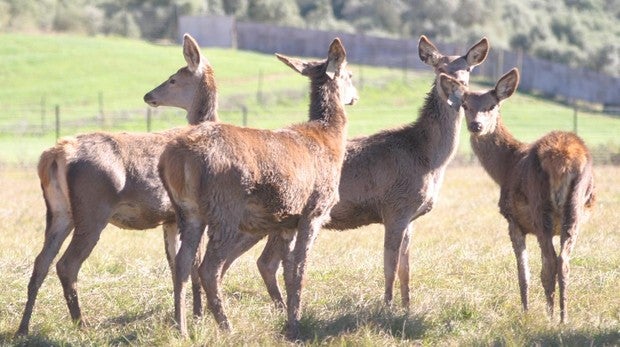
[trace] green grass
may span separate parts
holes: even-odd
[[[383,230],[379,224],[345,232],[321,231],[311,254],[304,298],[302,325],[303,341],[311,345],[389,345],[583,345],[610,346],[620,344],[620,252],[620,220],[617,212],[620,208],[620,168],[600,166],[595,168],[598,190],[598,203],[590,219],[582,228],[572,256],[569,289],[569,323],[560,325],[558,314],[550,321],[545,314],[545,301],[540,279],[540,251],[533,236],[527,239],[532,277],[529,314],[521,313],[515,261],[508,236],[507,227],[497,208],[498,188],[478,166],[450,166],[440,198],[433,211],[416,222],[411,248],[411,304],[409,313],[397,305],[389,309],[382,304],[383,284],[382,258]],[[160,230],[126,231],[109,226],[80,273],[79,288],[83,312],[92,326],[81,331],[71,324],[54,266],[40,291],[31,324],[31,335],[23,339],[13,340],[26,298],[26,289],[35,256],[42,246],[45,212],[36,177],[31,171],[4,169],[0,173],[4,188],[0,193],[0,199],[11,202],[0,205],[0,222],[4,227],[0,247],[0,270],[4,277],[0,284],[0,345],[103,345],[112,344],[184,346],[205,345],[288,345],[281,335],[286,316],[273,308],[254,263],[265,243],[260,244],[238,260],[224,278],[225,309],[235,329],[229,334],[218,331],[212,316],[189,321],[191,338],[185,341],[179,337],[172,322],[172,286],[164,254]],[[395,303],[400,302],[400,294],[395,292]]]
[[[180,46],[165,46],[121,38],[50,35],[0,34],[0,84],[7,87],[0,89],[0,163],[35,163],[40,152],[55,142],[54,106],[59,104],[61,117],[60,136],[93,131],[146,131],[146,106],[142,101],[143,95],[185,64]],[[307,79],[293,72],[273,56],[226,49],[203,48],[203,53],[214,66],[220,94],[221,121],[242,124],[242,104],[248,108],[248,125],[253,127],[274,128],[305,120],[307,113]],[[360,103],[348,108],[350,121],[349,135],[354,136],[374,133],[378,130],[410,123],[415,119],[434,78],[431,71],[409,71],[353,65],[354,79],[360,90]],[[530,95],[518,93],[504,103],[502,110],[506,123],[519,139],[530,141],[553,129],[573,130],[573,111],[570,107]],[[578,132],[592,148],[602,147],[615,153],[620,152],[620,119],[580,111],[578,121]],[[157,108],[153,117],[152,129],[156,131],[185,124],[184,112],[168,108]],[[459,152],[466,155],[470,153],[467,131],[462,131]],[[103,102],[103,117],[100,117],[99,94]],[[471,88],[483,88],[476,84]]]

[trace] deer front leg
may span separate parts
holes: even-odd
[[[409,225],[405,231],[400,249],[400,252],[398,268],[398,275],[400,283],[402,305],[405,309],[409,308],[410,301],[409,278],[410,271],[409,268],[409,248],[413,228],[413,224],[409,224]]]
[[[283,245],[281,244],[283,240],[278,235],[270,234],[264,249],[257,261],[257,265],[260,273],[267,288],[269,294],[276,307],[280,309],[285,309],[286,307],[277,280],[277,271],[281,262]]]
[[[526,247],[525,236],[517,225],[513,222],[509,222],[509,233],[517,263],[518,277],[521,301],[524,312],[528,310],[528,292],[530,281],[530,272],[528,262],[528,255]]]
[[[553,246],[551,235],[540,235],[538,239],[541,250],[542,265],[541,274],[541,280],[545,293],[547,304],[547,311],[549,316],[553,317],[554,299],[557,268],[557,258],[555,250]]]
[[[391,306],[393,299],[393,288],[399,261],[399,257],[401,253],[401,247],[403,243],[404,236],[408,223],[398,221],[396,222],[385,222],[384,247],[384,269],[385,287],[384,298],[386,305]]]

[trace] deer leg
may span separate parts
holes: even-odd
[[[280,309],[285,309],[286,307],[278,284],[276,275],[282,258],[281,250],[283,246],[281,244],[282,240],[278,235],[270,234],[264,249],[257,261],[257,265],[260,273],[267,288],[269,294],[276,307]]]
[[[220,328],[225,331],[231,331],[231,326],[222,306],[221,277],[224,271],[224,265],[226,261],[226,254],[228,250],[234,247],[234,242],[229,242],[234,239],[231,235],[238,232],[229,228],[217,228],[211,225],[210,236],[210,240],[207,245],[207,249],[202,263],[200,267],[200,276],[206,293],[208,306]]]
[[[223,267],[221,276],[223,277],[228,269],[237,258],[246,252],[250,249],[264,237],[247,233],[240,231],[236,232],[235,240],[231,246],[232,247],[226,254],[226,260]]]
[[[175,257],[174,299],[175,309],[175,321],[177,322],[179,330],[182,336],[187,336],[186,310],[185,305],[186,285],[191,273],[195,259],[206,225],[203,221],[196,217],[191,215],[192,211],[183,211],[177,213],[177,221],[181,237],[181,245]]]
[[[578,232],[579,222],[578,216],[581,214],[575,209],[575,205],[572,201],[567,204],[564,216],[564,221],[561,232],[561,238],[560,253],[558,259],[558,264],[557,268],[560,299],[559,299],[561,323],[567,323],[568,318],[567,311],[567,297],[566,293],[568,284],[570,268],[569,262],[570,260],[570,255],[574,246]]]
[[[322,223],[322,219],[318,218],[302,217],[300,221],[293,252],[292,264],[290,267],[289,276],[291,276],[286,284],[287,288],[287,318],[286,337],[290,340],[296,340],[299,335],[299,324],[301,317],[301,297],[308,256],[315,240]]]
[[[541,280],[544,289],[547,302],[547,311],[550,317],[553,315],[554,298],[555,290],[557,266],[557,258],[555,250],[553,246],[551,234],[538,236],[538,239],[541,250],[542,265],[541,274]]]
[[[82,318],[77,291],[77,279],[79,271],[83,263],[88,257],[99,240],[102,231],[107,222],[96,222],[84,226],[80,225],[76,225],[71,241],[63,255],[56,265],[57,273],[62,285],[65,298],[73,321],[81,326],[88,325]]]
[[[405,232],[407,228],[407,223],[395,222],[397,223],[385,223],[384,246],[384,266],[385,288],[384,298],[386,305],[391,306],[393,298],[393,290],[400,254]]]
[[[27,301],[16,336],[20,336],[28,334],[30,320],[33,310],[38,292],[43,282],[49,271],[50,264],[59,251],[62,244],[69,234],[73,227],[73,222],[68,211],[54,212],[48,209],[44,244],[42,249],[35,259],[33,270],[28,286],[28,296]]]
[[[409,223],[409,225],[405,231],[400,249],[399,261],[398,266],[398,275],[400,284],[401,298],[402,302],[402,306],[408,310],[410,302],[409,283],[409,276],[410,272],[409,265],[409,250],[410,240],[412,235],[413,225]]]
[[[522,306],[524,311],[528,311],[528,292],[530,280],[530,272],[528,262],[528,255],[526,247],[525,236],[517,225],[509,221],[509,233],[514,253],[516,258],[517,264],[519,287]]]
[[[174,264],[176,255],[180,247],[180,235],[179,235],[176,223],[167,223],[163,225],[165,249],[168,263],[171,273],[173,284],[176,270]],[[206,247],[203,243],[206,243],[201,239],[200,247],[199,246],[191,273],[193,302],[193,313],[195,317],[200,317],[203,315],[202,308],[202,289],[198,273],[198,268]]]

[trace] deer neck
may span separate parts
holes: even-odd
[[[454,110],[439,94],[438,87],[434,84],[430,92],[428,93],[418,119],[413,125],[414,131],[413,136],[421,136],[425,138],[416,141],[426,147],[426,152],[429,158],[429,162],[432,168],[440,168],[445,167],[454,156],[458,146],[460,127],[461,129],[462,115],[460,109]]]
[[[335,83],[323,83],[313,80],[311,84],[310,107],[310,113],[309,115],[310,121],[314,121],[323,123],[329,127],[332,131],[342,132],[345,130],[347,122],[346,114],[343,106]]]
[[[511,171],[518,160],[522,151],[526,145],[518,140],[517,141],[504,125],[499,115],[495,130],[490,134],[479,136],[471,136],[470,139],[473,151],[477,156],[481,164],[494,181],[501,186],[505,183]]]
[[[202,83],[200,83],[194,95],[192,104],[187,114],[187,119],[190,125],[194,125],[209,121],[217,122],[219,119],[217,111],[218,109],[218,97],[217,88],[213,74],[213,72],[208,65],[204,70]]]

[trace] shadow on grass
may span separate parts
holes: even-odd
[[[26,336],[14,338],[15,331],[6,331],[1,333],[0,334],[0,345],[3,346],[36,346],[34,347],[43,346],[72,346],[64,341],[59,341],[50,339],[46,336],[41,334],[30,334]]]
[[[393,310],[381,305],[375,305],[367,307],[352,307],[351,312],[346,312],[332,319],[325,319],[315,318],[310,311],[301,318],[301,341],[306,342],[317,342],[324,341],[329,338],[339,336],[357,331],[361,329],[369,329],[375,331],[382,331],[396,339],[405,341],[422,339],[429,328],[423,316],[409,314],[396,309]]]
[[[620,345],[620,331],[609,329],[599,331],[573,331],[567,332],[549,331],[533,334],[529,336],[524,336],[521,342],[524,345],[553,346],[616,346]],[[494,340],[490,345],[508,345],[513,344],[500,337]],[[473,343],[477,345],[480,343]],[[481,344],[486,344],[486,342]]]

